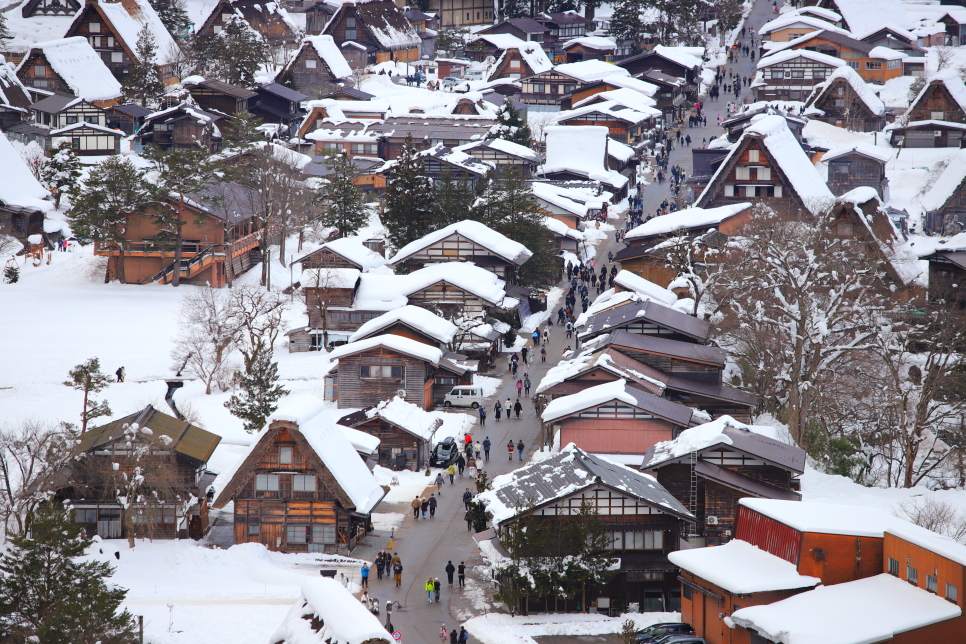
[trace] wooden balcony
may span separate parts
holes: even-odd
[[[175,254],[173,245],[147,241],[129,243],[125,254],[126,258],[143,257],[174,258]],[[259,245],[259,234],[255,232],[231,241],[231,256],[234,258],[249,252]],[[222,245],[208,242],[185,241],[182,245],[182,257],[187,260],[204,251],[213,245]],[[118,256],[119,252],[115,246],[98,241],[95,245],[95,254],[101,256]],[[224,259],[224,251],[220,256]]]

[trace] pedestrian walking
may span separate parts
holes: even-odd
[[[395,579],[395,586],[400,588],[401,584],[401,576],[403,571],[403,567],[401,563],[397,561],[392,567]]]
[[[427,593],[428,601],[431,602],[433,601],[433,596],[435,587],[434,582],[432,577],[429,577],[424,587]]]
[[[451,560],[449,560],[445,568],[445,571],[447,575],[449,585],[452,586],[454,579],[454,574],[456,569]]]
[[[516,383],[517,395],[519,397],[523,388],[523,381],[519,378]]]
[[[545,346],[541,348],[541,353],[540,351],[541,357],[541,362],[545,363],[546,361],[546,350]]]
[[[480,441],[476,440],[474,448],[475,453],[475,457],[478,461],[481,457],[481,445]]]
[[[429,501],[423,497],[421,500],[421,506],[422,518],[425,519],[429,508]]]
[[[480,421],[480,425],[485,427],[486,414],[487,416],[486,407],[484,404],[480,404],[478,410]]]
[[[458,633],[456,629],[453,629],[450,634],[450,644],[459,644],[458,641]]]
[[[527,358],[529,349],[527,348],[529,347],[524,346],[521,350],[520,352],[523,364],[528,366]]]
[[[512,440],[513,439],[509,440],[507,445],[508,453],[508,460],[512,462],[512,458],[513,454],[515,448]]]
[[[436,478],[435,480],[435,484],[437,487],[437,491],[441,496],[441,490],[444,483],[444,479],[443,478],[442,473],[438,473]]]
[[[477,462],[475,458],[470,454],[467,458],[467,476],[475,479],[477,475]]]
[[[457,566],[458,580],[458,584],[460,588],[464,587],[465,583],[465,575],[466,567],[463,561]]]
[[[124,382],[125,375],[126,371],[124,366],[121,366],[115,373],[117,379],[116,382]]]
[[[444,623],[441,627],[439,636],[440,644],[446,644],[446,640],[448,636],[447,628]]]
[[[503,410],[502,406],[498,400],[494,405],[494,411],[496,420],[499,421],[501,418],[502,408]]]
[[[467,644],[469,636],[465,628],[461,626],[460,631],[458,638],[458,644]]]
[[[464,516],[464,519],[467,523],[467,529],[469,532],[472,528],[473,515],[471,510],[467,510]]]
[[[454,478],[456,473],[456,469],[454,465],[452,464],[451,463],[447,469],[447,473],[449,476],[451,485],[452,484],[454,484]]]
[[[566,336],[567,338],[571,338],[573,333],[573,326],[572,322],[568,320],[566,323]]]
[[[419,515],[419,511],[421,506],[421,499],[417,495],[411,503],[412,508],[413,506],[413,513],[414,519],[418,519]]]
[[[525,448],[524,444],[521,439],[521,441],[519,441],[516,447],[520,462],[521,461],[523,460],[524,448]]]
[[[531,382],[527,374],[526,376],[523,383],[524,387],[524,392],[527,397],[529,397],[530,390],[531,386]]]
[[[521,412],[523,408],[520,399],[518,398],[515,403],[513,408],[517,419],[521,418],[520,417]]]
[[[440,599],[441,589],[441,583],[438,577],[433,581],[435,600],[435,602],[438,603]]]
[[[364,563],[361,568],[361,588],[368,588],[368,580],[370,569],[369,565],[366,563]]]
[[[483,442],[484,456],[484,461],[489,461],[490,454],[491,442],[488,435]]]
[[[464,456],[460,454],[457,459],[456,463],[459,476],[462,478],[465,469],[466,463]]]
[[[385,571],[387,562],[386,559],[386,555],[384,551],[380,551],[377,555],[376,559],[377,579],[381,580]]]
[[[465,509],[468,510],[470,509],[470,502],[473,496],[469,488],[466,488],[462,498],[463,500]]]
[[[437,505],[437,499],[434,493],[430,497],[428,501],[429,507],[430,518],[434,518]]]
[[[511,409],[512,411],[512,406],[511,399],[508,397],[505,402],[504,406],[504,410],[506,414],[507,419],[510,419]]]

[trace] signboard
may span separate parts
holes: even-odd
[[[392,634],[393,639],[397,641],[401,640],[401,633],[398,631],[394,631]]]

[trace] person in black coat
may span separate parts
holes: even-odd
[[[456,463],[458,471],[460,477],[462,477],[466,465],[466,461],[463,455],[460,454],[457,459]]]
[[[519,398],[518,398],[515,403],[513,408],[516,415],[516,418],[519,419],[520,417],[521,412],[523,408]]]
[[[446,564],[445,571],[447,575],[449,585],[451,586],[453,585],[454,575],[456,569],[451,560]]]
[[[458,632],[454,629],[453,629],[450,634],[450,644],[459,644],[458,639]]]
[[[466,568],[465,564],[461,560],[461,562],[457,568],[458,573],[458,577],[459,587],[464,587],[465,583],[465,574]]]

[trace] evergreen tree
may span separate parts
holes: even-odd
[[[423,160],[415,148],[411,136],[408,136],[391,173],[390,182],[386,191],[385,211],[381,218],[391,246],[396,250],[421,237],[431,230],[433,206],[432,201],[433,195],[431,181],[425,176]]]
[[[94,541],[85,535],[83,527],[73,522],[68,511],[62,508],[46,505],[39,508],[32,518],[30,531],[14,537],[10,546],[0,557],[0,636],[6,641],[49,644],[130,644],[135,638],[131,613],[119,609],[128,591],[105,582],[113,573],[113,567],[107,562],[80,560]]]
[[[73,199],[73,205],[68,217],[72,229],[76,234],[93,241],[113,246],[118,251],[117,266],[117,279],[124,283],[124,260],[128,242],[125,233],[127,214],[139,209],[153,198],[152,191],[142,171],[127,159],[120,156],[113,156],[92,168],[87,178]]]
[[[435,181],[433,185],[433,230],[437,230],[454,223],[467,219],[472,211],[476,196],[466,179],[454,177],[449,167],[445,167],[440,179]]]
[[[475,218],[496,231],[526,246],[534,254],[516,272],[516,283],[524,286],[545,287],[559,277],[560,265],[556,250],[545,227],[546,216],[542,213],[530,186],[523,178],[518,168],[512,166],[504,169],[500,175],[492,174],[488,177],[487,186],[475,212]]]
[[[20,275],[20,271],[19,267],[14,264],[10,264],[5,266],[3,276],[4,274],[4,281],[9,284],[13,284],[18,282]]]
[[[267,54],[266,47],[262,38],[241,19],[232,19],[227,22],[222,32],[211,39],[213,48],[211,54],[213,66],[212,72],[223,81],[236,86],[251,87],[255,85],[255,75]]]
[[[0,46],[5,45],[13,36],[11,33],[7,24],[6,14],[0,11]]]
[[[55,207],[59,209],[62,197],[65,193],[73,194],[77,188],[78,181],[82,173],[82,166],[72,145],[69,140],[63,140],[54,148],[52,156],[40,169],[41,180],[43,184],[55,196]]]
[[[618,42],[622,40],[635,39],[645,31],[642,15],[645,5],[641,0],[616,0],[609,30],[609,34],[617,38]]]
[[[264,426],[268,418],[277,409],[279,400],[289,392],[278,384],[278,370],[277,363],[272,361],[273,352],[269,349],[262,349],[255,354],[250,370],[238,374],[236,381],[241,390],[241,395],[233,395],[225,405],[233,415],[244,421],[244,430],[252,433],[258,431]]]
[[[607,528],[601,521],[597,509],[588,501],[584,499],[577,514],[570,514],[561,535],[563,546],[562,552],[567,555],[563,577],[572,597],[580,597],[581,610],[587,613],[587,592],[606,584],[618,572],[611,569],[615,560],[609,554],[612,541],[607,532]]]
[[[95,418],[108,415],[112,413],[106,401],[100,402],[93,400],[91,396],[107,388],[111,382],[109,377],[101,371],[99,359],[94,357],[81,364],[77,365],[69,371],[69,379],[62,384],[83,392],[83,406],[81,416],[81,433],[85,432],[89,421]]]
[[[315,221],[326,227],[335,227],[343,237],[353,234],[366,225],[369,217],[368,210],[363,201],[363,193],[351,180],[360,173],[352,158],[343,152],[328,155],[324,163],[331,173],[324,178],[328,181],[320,185],[316,200],[324,206]]]
[[[533,137],[528,123],[524,121],[519,112],[513,106],[511,101],[508,97],[499,109],[497,115],[497,122],[487,135],[486,139],[494,139],[498,138],[510,141],[527,147],[531,146]]]
[[[165,27],[171,34],[176,36],[185,33],[190,23],[190,19],[186,10],[183,0],[149,0],[149,2],[155,10]]]
[[[187,223],[199,220],[189,218],[188,204],[192,195],[199,193],[221,179],[221,170],[211,159],[206,148],[198,147],[175,147],[165,150],[150,144],[142,154],[154,167],[152,190],[154,198],[149,209],[159,230],[158,241],[174,248],[174,266],[180,266],[183,252],[183,228]],[[180,271],[175,270],[171,282],[174,287],[180,286]]]
[[[136,46],[136,58],[138,63],[134,65],[122,83],[122,88],[125,98],[139,105],[147,107],[154,107],[158,96],[165,92],[160,69],[156,63],[157,46],[152,32],[145,26],[140,30]]]

